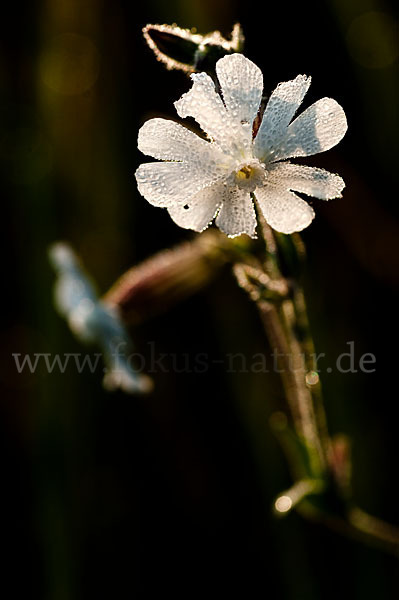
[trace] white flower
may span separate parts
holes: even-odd
[[[192,74],[193,87],[174,104],[180,117],[193,117],[207,135],[207,139],[203,139],[185,127],[173,121],[157,118],[147,121],[139,131],[138,146],[143,153],[168,162],[155,162],[142,164],[135,173],[139,191],[153,205],[166,208],[172,218],[179,226],[202,232],[216,216],[216,224],[223,232],[232,237],[245,233],[255,238],[256,216],[253,202],[254,198],[269,225],[278,231],[288,234],[306,228],[315,216],[310,205],[293,192],[298,192],[325,200],[340,197],[345,184],[341,178],[322,169],[293,164],[285,159],[312,155],[328,150],[341,140],[347,129],[346,117],[342,107],[333,99],[323,98],[312,105],[293,121],[292,120],[310,85],[310,78],[299,74],[294,80],[279,84],[270,97],[255,137],[253,126],[261,104],[263,85],[262,73],[257,66],[241,54],[231,54],[217,61],[216,69],[221,95],[216,90],[212,79],[205,73]]]

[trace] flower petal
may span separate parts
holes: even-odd
[[[263,78],[261,70],[251,61],[241,54],[232,54],[221,58],[216,64],[216,71],[225,105],[228,111],[235,120],[240,122],[244,121],[252,126],[252,124],[258,112],[260,103],[262,98],[263,84]]]
[[[220,147],[224,149],[229,147],[228,141],[230,137],[226,125],[227,112],[221,98],[217,93],[212,79],[205,73],[201,72],[196,74],[191,75],[193,82],[192,88],[174,103],[177,112],[181,118],[192,117],[195,119],[205,133],[213,139]]]
[[[314,217],[314,212],[310,205],[293,193],[275,185],[266,185],[257,189],[255,193],[258,204],[268,224],[274,229],[282,233],[288,234],[302,230],[310,224]]]
[[[347,123],[344,111],[340,105],[334,100],[330,98],[323,98],[312,105],[293,121],[287,130],[286,135],[277,148],[273,153],[272,160],[280,160],[292,157],[307,156],[319,153],[328,150],[337,144],[343,137],[347,129]]]
[[[254,206],[252,200],[248,191],[234,187],[223,186],[222,195],[223,204],[216,219],[216,225],[226,234],[230,237],[235,237],[244,233],[253,238],[256,238],[256,216]]]
[[[179,100],[174,103],[179,116],[183,118],[193,117],[218,148],[228,157],[242,160],[242,149],[250,150],[252,141],[252,124],[242,124],[240,120],[227,110],[220,96],[216,91],[212,79],[205,73],[191,74],[193,85],[190,91],[184,94]]]
[[[295,79],[287,82],[280,83],[271,95],[266,107],[259,130],[254,143],[254,151],[257,157],[264,159],[272,152],[285,136],[287,128],[301,103],[311,83],[311,78],[304,75],[298,75]]]
[[[151,204],[161,207],[169,207],[188,199],[201,190],[215,182],[225,174],[218,171],[216,166],[211,163],[204,165],[192,163],[174,162],[155,162],[141,164],[135,174],[139,191],[146,199]]]
[[[138,140],[138,149],[145,154],[158,159],[178,161],[192,161],[203,160],[209,157],[209,160],[223,160],[223,155],[218,151],[216,147],[200,137],[185,127],[173,121],[160,118],[153,118],[144,123],[139,131]]]
[[[221,204],[221,195],[225,186],[222,184],[216,184],[202,190],[190,198],[186,201],[168,208],[168,212],[175,223],[181,227],[199,232],[207,228],[215,216]]]
[[[270,165],[267,177],[268,183],[273,183],[286,189],[302,193],[325,200],[341,197],[341,193],[345,186],[343,179],[339,176],[322,169],[289,163],[277,163]]]

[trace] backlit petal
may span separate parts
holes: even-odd
[[[223,104],[222,99],[216,91],[212,79],[205,73],[192,74],[193,87],[177,101],[174,104],[178,114],[181,118],[193,117],[197,122],[205,133],[219,145],[223,149],[229,149],[230,135],[226,126],[227,111]]]
[[[139,130],[138,141],[138,149],[145,154],[158,159],[177,161],[194,161],[203,160],[222,161],[223,157],[222,153],[218,151],[216,147],[200,137],[185,127],[173,121],[160,118],[149,119]]]
[[[263,86],[263,78],[261,70],[251,61],[241,54],[232,54],[224,57],[217,62],[216,67],[216,71],[225,105],[228,111],[232,117],[240,122],[244,121],[252,125],[253,122],[258,112],[262,96]]]
[[[202,190],[187,200],[187,202],[182,202],[168,209],[169,214],[176,224],[184,228],[200,232],[207,228],[215,216],[217,211],[221,204],[223,191],[225,186],[222,184],[215,184]]]
[[[201,190],[215,182],[221,176],[217,169],[213,169],[211,163],[206,170],[193,163],[171,162],[156,162],[152,163],[143,163],[136,171],[136,179],[139,192],[145,197],[148,202],[156,206],[163,207],[169,207],[188,199]]]
[[[223,203],[216,219],[216,225],[226,234],[230,237],[234,237],[244,233],[252,237],[256,237],[256,215],[253,203],[250,195],[247,191],[234,187],[224,186],[222,197]]]
[[[190,91],[184,94],[175,104],[176,110],[181,118],[193,117],[208,136],[225,155],[236,160],[243,160],[251,150],[252,138],[252,123],[243,123],[231,112],[226,109],[220,96],[216,91],[212,79],[205,73],[192,74],[193,85]]]
[[[266,185],[256,190],[255,196],[259,206],[268,224],[274,229],[282,233],[289,234],[302,230],[308,226],[314,217],[314,212],[310,205],[292,192],[286,190],[272,185]]]
[[[347,123],[345,114],[341,106],[334,100],[330,98],[323,98],[312,105],[293,121],[287,130],[285,137],[280,144],[272,154],[271,160],[281,160],[287,158],[313,155],[327,150],[336,145],[343,137],[347,129]]]
[[[304,75],[298,75],[295,79],[287,82],[280,83],[270,96],[263,116],[261,125],[257,134],[254,144],[254,152],[260,159],[264,159],[268,157],[285,136],[289,125],[302,101],[311,83],[311,78]]]
[[[277,163],[270,165],[267,176],[268,183],[274,183],[288,190],[304,193],[310,196],[325,200],[341,197],[341,193],[345,186],[343,179],[339,176],[322,169],[289,163]]]

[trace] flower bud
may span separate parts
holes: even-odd
[[[129,270],[120,278],[103,298],[104,303],[108,306],[118,308],[125,322],[136,323],[165,310],[206,286],[219,273],[222,267],[238,256],[240,251],[244,251],[245,244],[252,243],[245,240],[231,240],[212,229],[196,237],[193,241],[184,243],[173,249],[163,251]]]
[[[189,73],[197,71],[213,71],[217,60],[230,53],[243,51],[244,38],[240,24],[235,24],[232,31],[230,40],[224,39],[218,30],[205,35],[200,35],[193,30],[183,29],[175,25],[156,25],[148,24],[143,29],[143,35],[148,45],[153,51],[157,60],[165,64],[167,69],[179,69]]]

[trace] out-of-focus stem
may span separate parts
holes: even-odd
[[[328,434],[319,378],[314,361],[315,351],[311,334],[303,291],[297,279],[283,277],[280,265],[279,248],[271,228],[263,221],[262,228],[267,251],[263,264],[252,252],[254,248],[250,240],[238,238],[232,241],[213,229],[171,250],[160,253],[124,274],[112,287],[102,300],[107,305],[118,309],[126,322],[137,322],[162,310],[196,292],[210,282],[226,264],[232,264],[236,280],[256,305],[268,339],[277,353],[280,374],[295,431],[290,449],[294,478],[298,476],[297,482],[276,500],[275,509],[280,515],[287,514],[294,508],[306,518],[320,522],[336,531],[372,545],[377,545],[389,553],[399,554],[399,530],[348,504],[350,489],[346,444],[334,445]],[[346,509],[339,514],[333,514],[328,507],[323,509],[310,500],[330,489],[331,482]],[[300,455],[306,456],[307,466]],[[297,253],[304,252],[301,245]]]
[[[321,435],[311,392],[306,382],[307,368],[304,350],[296,334],[297,327],[295,307],[293,302],[289,299],[282,302],[281,309],[281,315],[285,327],[291,359],[290,364],[292,375],[296,388],[298,407],[298,411],[300,415],[301,427],[301,432],[310,447],[316,450],[319,461],[319,467],[325,469],[327,461],[326,450]]]
[[[343,503],[347,502],[350,489],[347,479],[348,471],[347,459],[343,458],[343,464],[338,460],[337,453],[329,436],[321,392],[321,386],[315,362],[315,350],[309,323],[303,290],[295,276],[292,280],[282,277],[279,258],[279,248],[271,228],[261,219],[262,232],[268,251],[263,265],[235,264],[234,271],[237,281],[256,304],[268,339],[278,354],[281,378],[295,429],[300,438],[305,440],[309,463],[314,479],[300,479],[287,491],[279,495],[274,508],[277,514],[283,515],[295,508],[307,518],[316,520],[336,531],[399,556],[399,529],[369,515],[360,509],[351,507],[342,516],[320,508],[307,501],[308,496],[322,494],[333,483]],[[300,262],[304,256],[304,248],[299,237],[294,235],[291,239]],[[294,471],[301,472],[300,462],[295,460]]]
[[[334,532],[367,545],[381,550],[399,558],[399,529],[385,522],[370,515],[357,507],[350,509],[345,518],[309,508],[305,503],[299,503],[297,507],[298,513],[308,520],[324,525]]]
[[[319,493],[324,489],[324,483],[322,480],[310,479],[298,480],[292,487],[279,495],[274,504],[274,509],[277,516],[282,516],[293,509],[305,498],[310,494]]]
[[[323,443],[322,437],[313,402],[312,394],[306,381],[308,366],[305,352],[297,335],[297,316],[293,299],[293,284],[282,276],[279,263],[278,248],[271,228],[261,219],[262,232],[267,249],[264,265],[259,265],[257,277],[253,267],[246,265],[235,266],[235,274],[239,285],[245,289],[258,308],[267,336],[277,353],[280,369],[281,378],[296,431],[305,442],[308,449],[309,460],[313,473],[318,476],[327,469],[327,443]],[[281,291],[280,298],[275,298],[270,302],[268,298],[275,290],[276,285],[280,286]],[[306,338],[311,339],[307,321],[302,314],[302,325],[307,327]]]
[[[315,415],[321,442],[327,461],[331,456],[331,441],[328,432],[327,420],[322,397],[322,388],[320,378],[315,369],[317,369],[316,358],[316,352],[310,328],[305,299],[302,287],[296,285],[293,291],[293,302],[296,318],[296,331],[300,329],[302,338],[301,345],[305,363],[306,372],[311,375],[306,382],[312,397]]]
[[[305,372],[301,350],[292,333],[291,303],[287,300],[283,302],[279,311],[271,302],[263,301],[257,301],[257,307],[268,338],[271,344],[277,351],[281,377],[287,400],[297,433],[305,440],[308,447],[311,452],[309,457],[315,472],[319,472],[325,468],[325,457],[318,432],[317,425],[313,409],[311,395],[306,385]]]
[[[395,553],[399,558],[399,528],[393,526],[385,522],[370,515],[359,508],[355,507],[349,512],[348,517],[349,522],[353,528],[368,538],[386,549],[389,549]]]
[[[261,319],[271,346],[277,350],[277,357],[279,365],[279,370],[287,400],[291,412],[295,427],[298,433],[303,433],[302,420],[300,407],[298,401],[297,387],[296,382],[290,362],[290,351],[284,330],[282,326],[278,312],[276,308],[271,302],[263,301],[258,301],[257,306]]]

